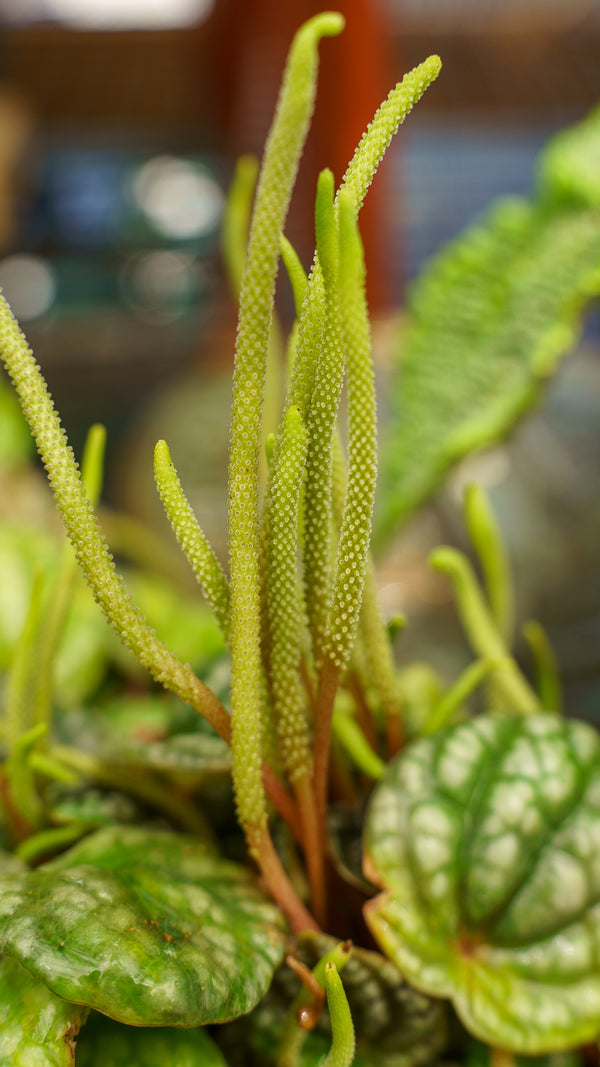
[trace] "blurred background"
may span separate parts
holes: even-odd
[[[0,0],[0,282],[36,353],[77,451],[90,422],[103,421],[109,431],[107,494],[112,503],[152,522],[159,521],[150,474],[154,440],[165,436],[208,535],[222,546],[226,506],[224,489],[235,312],[220,261],[220,229],[225,193],[240,152],[260,152],[272,114],[285,55],[296,26],[324,6],[309,0]],[[393,144],[361,219],[367,254],[377,357],[382,377],[397,345],[397,323],[407,286],[426,258],[501,194],[531,192],[536,153],[553,132],[576,120],[600,101],[600,0],[339,0],[348,25],[342,37],[322,42],[318,107],[287,231],[308,266],[312,251],[312,198],[318,169],[331,165],[338,180],[376,106],[405,71],[435,51],[443,58],[443,71]],[[442,619],[447,592],[425,567],[426,552],[445,535],[461,539],[456,504],[463,479],[474,475],[492,490],[520,580],[521,611],[541,614],[554,637],[580,713],[600,714],[596,651],[600,606],[597,531],[585,522],[600,463],[598,326],[592,315],[581,347],[553,386],[539,415],[515,436],[511,444],[461,469],[432,508],[422,515],[381,561],[385,607]],[[441,637],[437,654],[442,665],[457,652]],[[282,283],[279,310],[289,320],[290,298]]]

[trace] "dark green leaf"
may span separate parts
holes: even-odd
[[[87,1009],[75,1004],[66,1002],[53,994],[45,984],[34,977],[14,960],[4,956],[0,961],[0,1067],[71,1067],[74,1063],[74,1039],[87,1014]]]
[[[225,1061],[217,1047],[204,1029],[180,1030],[161,1028],[132,1028],[94,1014],[83,1029],[77,1042],[77,1067],[226,1067]]]
[[[56,860],[35,871],[0,879],[0,950],[16,958],[60,996],[95,1008],[119,1020],[134,1025],[189,1027],[228,1020],[251,1009],[263,995],[284,952],[283,920],[277,908],[269,902],[245,869],[221,859],[192,837],[122,826],[102,829]]]
[[[484,221],[472,227],[432,261],[415,286],[410,303],[411,320],[405,337],[396,399],[383,458],[378,537],[386,536],[433,492],[450,466],[469,452],[498,441],[537,398],[541,386],[578,337],[582,307],[600,292],[600,212],[596,209],[552,213],[517,199],[501,201]]]
[[[367,873],[385,892],[366,906],[368,922],[382,947],[415,986],[434,995],[451,997],[462,1022],[481,1040],[530,1055],[564,1049],[592,1040],[600,1027],[600,739],[588,725],[541,713],[527,718],[482,716],[412,745],[389,769],[388,774],[375,791],[366,822]]]

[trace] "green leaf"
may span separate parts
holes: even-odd
[[[202,1028],[182,1031],[169,1028],[133,1028],[122,1025],[97,1014],[92,1014],[77,1043],[77,1067],[168,1067],[226,1067],[225,1061],[216,1045]]]
[[[4,956],[0,961],[0,1067],[73,1067],[75,1046],[74,1039],[87,1014],[87,1009],[75,1004],[66,1002],[53,994],[44,983],[37,980],[14,960]]]
[[[388,774],[375,791],[367,816],[366,847],[368,876],[385,891],[366,906],[367,921],[381,946],[416,987],[437,996],[450,997],[461,1019],[474,1035],[492,1045],[532,1055],[569,1048],[592,1040],[598,1032],[600,1015],[600,738],[588,725],[542,713],[526,718],[484,715],[415,744],[389,767]]]
[[[581,122],[556,135],[540,155],[538,175],[538,192],[545,202],[564,203],[571,206],[600,206],[600,107],[597,107]]]
[[[284,952],[283,919],[243,868],[220,859],[192,837],[122,826],[102,829],[53,862],[20,876],[0,879],[0,950],[18,959],[31,973],[41,978],[60,996],[95,1008],[122,1022],[137,1025],[189,1027],[228,1020],[250,1010],[264,993]]]
[[[3,376],[0,380],[0,465],[3,471],[9,471],[20,468],[33,456],[33,443],[30,432],[13,391]]]
[[[416,283],[410,302],[411,320],[405,337],[396,399],[383,458],[378,535],[380,539],[406,518],[433,492],[450,466],[469,452],[498,441],[537,398],[542,385],[577,339],[582,308],[600,292],[600,212],[596,208],[551,213],[516,198],[501,201],[483,221],[473,226],[435,258]]]

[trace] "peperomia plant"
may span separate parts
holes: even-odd
[[[230,688],[200,675],[155,632],[117,571],[94,507],[101,490],[102,432],[92,431],[80,474],[39,369],[5,301],[0,306],[0,351],[33,432],[70,540],[53,575],[39,574],[6,683],[0,800],[5,848],[0,877],[0,1060],[7,1064],[279,1065],[427,1067],[446,1053],[511,1063],[512,1053],[541,1054],[580,1048],[600,1031],[600,743],[592,728],[559,716],[559,685],[542,629],[528,629],[538,668],[538,686],[527,681],[512,655],[513,623],[510,578],[499,532],[483,492],[472,486],[465,499],[465,520],[482,577],[456,549],[439,549],[431,563],[450,578],[475,661],[445,690],[435,679],[417,693],[394,664],[391,632],[379,609],[370,546],[377,453],[375,395],[358,214],[371,181],[396,129],[441,68],[434,55],[406,76],[377,111],[336,191],[332,172],[319,175],[315,213],[316,251],[308,278],[282,230],[314,101],[319,40],[342,30],[342,16],[326,12],[308,21],[295,36],[259,178],[251,161],[242,162],[232,191],[224,244],[240,307],[235,359],[229,479],[229,566],[226,574],[199,526],[164,440],[155,446],[155,479],[168,519],[214,614],[230,669]],[[406,366],[408,416],[400,427],[405,468],[394,470],[399,501],[384,514],[404,517],[454,458],[506,428],[548,362],[533,356],[531,374],[518,363],[528,344],[598,289],[600,223],[586,183],[586,206],[546,209],[535,221],[562,235],[576,265],[545,291],[536,322],[517,336],[516,375],[502,391],[508,341],[488,328],[484,347],[469,354],[471,368],[485,365],[487,406],[470,425],[472,393],[454,387],[455,409],[447,399],[448,376],[437,369],[438,338],[449,315],[431,280],[433,311],[425,323],[416,316]],[[78,719],[53,706],[53,665],[76,587],[76,559],[112,627],[154,680],[178,699],[143,723],[150,737],[106,742],[104,717]],[[291,281],[297,316],[283,369],[277,358],[281,334],[272,312],[280,257]],[[522,235],[513,214],[499,235],[510,247],[503,260],[510,274]],[[225,780],[231,770],[236,814],[254,874],[229,819]],[[496,230],[465,257],[467,267],[492,254]],[[370,783],[378,781],[367,809],[364,869],[356,855]],[[265,432],[280,385],[286,381],[275,431]],[[195,730],[181,714],[182,701],[208,725]],[[549,258],[541,257],[524,277],[544,278]],[[436,342],[429,365],[420,338],[428,329]],[[455,298],[462,274],[452,268],[448,290]],[[81,735],[81,745],[64,743],[68,725]],[[439,423],[418,421],[429,403]],[[468,702],[477,690],[481,707],[476,715]],[[339,425],[345,386],[346,427]],[[132,717],[140,703],[126,698]]]

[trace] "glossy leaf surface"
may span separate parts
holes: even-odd
[[[86,1004],[121,1021],[135,1025],[191,1027],[230,1019],[251,1009],[264,993],[284,952],[283,919],[244,869],[221,859],[192,837],[122,826],[102,829],[53,862],[23,875],[0,879],[0,947],[64,998]]]
[[[4,956],[0,961],[0,1067],[71,1067],[74,1063],[74,1039],[87,1014],[87,1009],[75,1004],[66,1002],[53,994],[44,983],[35,978],[14,960]]]
[[[432,994],[451,998],[465,1025],[482,1041],[529,1054],[558,1050],[592,1040],[598,1032],[600,1016],[600,740],[591,726],[541,713],[525,718],[485,715],[414,744],[393,764],[374,794],[367,817],[366,846],[368,876],[385,891],[366,906],[367,920],[380,945],[415,986]]]
[[[170,1028],[148,1028],[128,1027],[98,1015],[92,1015],[81,1033],[77,1043],[76,1067],[168,1067],[226,1067],[225,1061],[217,1047],[203,1028],[188,1030],[177,1030]]]

